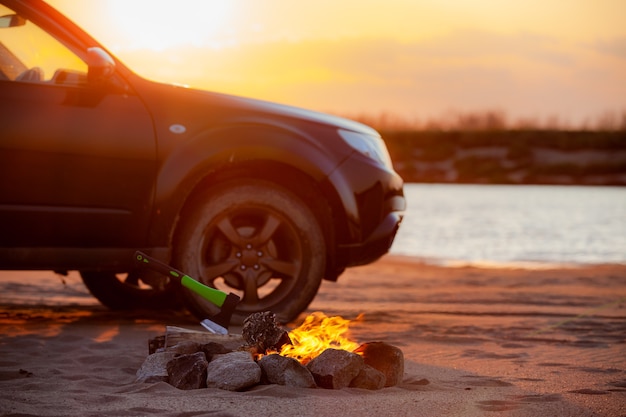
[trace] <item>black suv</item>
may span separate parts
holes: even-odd
[[[252,312],[271,310],[284,322],[294,319],[314,298],[322,279],[336,280],[346,267],[371,263],[389,250],[405,209],[402,179],[394,172],[385,144],[377,132],[359,123],[282,105],[152,82],[137,76],[83,30],[41,0],[0,0],[0,269],[78,271],[88,289],[103,304],[114,309],[171,307],[181,301],[199,318],[215,313],[216,307],[159,275],[136,269],[133,260],[136,249],[168,263],[204,283],[241,296],[234,320],[239,322]]]

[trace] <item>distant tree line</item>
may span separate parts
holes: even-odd
[[[594,117],[591,117],[573,124],[557,116],[549,116],[543,119],[535,117],[519,118],[514,120],[501,111],[495,110],[490,110],[479,112],[466,112],[450,111],[437,118],[430,117],[426,118],[412,117],[386,112],[375,114],[361,114],[342,115],[371,126],[378,130],[460,131],[521,130],[536,131],[540,130],[553,131],[626,131],[626,109],[621,111],[607,111]]]
[[[394,162],[394,167],[407,182],[445,182],[506,184],[511,183],[536,184],[573,184],[626,185],[626,131],[563,131],[529,130],[414,131],[406,130],[382,130],[382,134]]]

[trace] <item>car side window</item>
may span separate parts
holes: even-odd
[[[7,7],[0,5],[0,80],[30,83],[43,83],[78,86],[87,84],[88,65],[60,42],[32,22],[21,17]]]

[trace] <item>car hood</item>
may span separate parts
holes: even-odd
[[[236,96],[232,95],[216,93],[199,90],[192,90],[202,94],[206,94],[210,96],[220,96],[221,100],[229,101],[239,108],[246,108],[253,111],[268,115],[273,115],[280,118],[285,118],[324,125],[328,127],[332,127],[378,136],[378,132],[370,127],[358,122],[341,117],[288,105],[255,99]]]
[[[141,79],[141,85],[142,95],[151,95],[146,102],[157,103],[158,109],[152,109],[158,114],[160,109],[164,109],[167,114],[177,113],[186,120],[202,120],[206,123],[215,125],[231,123],[256,122],[267,124],[304,125],[316,125],[321,128],[331,128],[348,130],[365,134],[379,136],[377,131],[361,123],[337,116],[296,107],[262,100],[197,89],[179,85],[159,83]]]

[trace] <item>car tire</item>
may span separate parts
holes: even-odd
[[[134,271],[127,274],[119,274],[109,271],[81,271],[80,274],[84,284],[93,296],[105,306],[114,310],[138,310],[142,309],[155,310],[162,310],[180,308],[181,304],[177,288],[174,283],[166,279],[158,280],[150,285],[142,281],[138,273]]]
[[[306,309],[318,291],[325,268],[326,256],[325,242],[322,230],[312,210],[300,199],[291,192],[270,182],[255,180],[238,180],[224,184],[198,197],[182,217],[174,257],[178,267],[188,275],[211,287],[237,294],[241,299],[231,319],[231,324],[241,324],[246,317],[255,312],[268,311],[275,313],[279,322],[286,323],[294,319]],[[217,307],[185,288],[183,295],[184,301],[191,313],[201,319],[209,317],[219,311]]]

